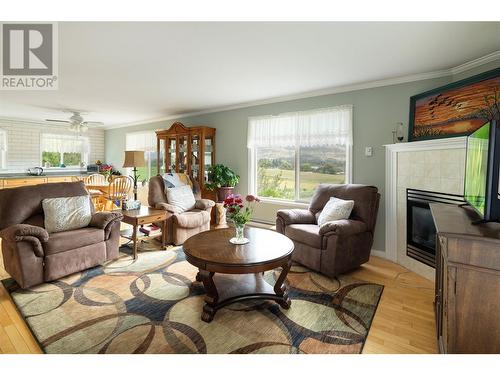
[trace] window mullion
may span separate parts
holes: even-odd
[[[256,195],[258,194],[258,154],[258,150],[255,146],[255,148],[253,148],[253,152],[251,154],[251,159],[252,163],[251,167],[253,170],[253,178],[251,182],[252,190],[250,193]]]
[[[297,201],[299,200],[300,184],[300,146],[297,141],[296,143],[295,152],[295,196],[294,200]]]

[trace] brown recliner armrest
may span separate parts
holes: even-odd
[[[368,228],[366,224],[358,220],[343,219],[341,220],[337,220],[324,223],[320,228],[319,233],[321,235],[331,235],[348,236],[364,232],[366,232]]]
[[[157,203],[155,206],[156,209],[166,210],[168,212],[172,214],[177,214],[182,213],[182,210],[177,207],[167,203]]]
[[[207,199],[198,199],[200,200],[196,200],[195,207],[196,209],[205,210],[206,210],[215,206],[215,202],[211,200]]]
[[[316,224],[316,219],[313,213],[306,209],[281,209],[277,211],[277,216],[282,219],[285,225],[296,224]]]
[[[122,220],[123,214],[119,212],[97,212],[92,215],[91,220],[89,224],[90,227],[95,227],[104,230],[105,234],[105,239],[107,240],[111,234],[111,230],[114,224],[118,223]]]
[[[34,253],[38,257],[43,257],[44,253],[42,243],[49,241],[49,234],[44,228],[36,226],[25,224],[17,224],[0,231],[0,236],[3,240],[13,242],[19,242],[24,241],[28,242],[32,244]]]
[[[123,217],[123,214],[119,212],[97,212],[92,215],[91,220],[88,226],[104,229],[113,222],[121,221]]]

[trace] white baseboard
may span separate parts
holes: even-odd
[[[270,229],[276,224],[274,223],[263,222],[257,221],[252,221],[247,224],[249,226],[261,228]]]
[[[371,255],[386,259],[387,259],[387,255],[385,251],[373,249],[371,251]]]

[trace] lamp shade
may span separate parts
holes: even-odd
[[[123,166],[124,168],[131,167],[141,167],[145,166],[145,164],[144,151],[125,151],[125,160]]]

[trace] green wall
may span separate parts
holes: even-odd
[[[484,67],[476,69],[471,73],[401,84],[314,97],[256,106],[189,117],[180,117],[174,120],[152,123],[147,123],[137,126],[107,130],[105,138],[106,162],[119,167],[123,161],[123,153],[125,145],[125,134],[132,131],[167,128],[175,121],[180,121],[186,125],[202,124],[216,128],[217,162],[228,165],[242,176],[237,189],[243,194],[247,193],[248,179],[248,162],[246,146],[248,116],[267,115],[347,104],[353,104],[353,182],[374,185],[378,187],[382,196],[375,235],[374,249],[385,251],[385,155],[383,145],[392,142],[392,131],[398,122],[403,122],[407,131],[409,112],[409,97],[414,95],[444,85],[458,79],[500,66],[500,60]],[[257,219],[273,219],[277,206],[269,205],[256,212]],[[374,153],[372,157],[364,157],[364,148],[372,145]]]

